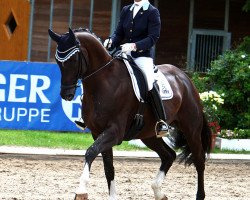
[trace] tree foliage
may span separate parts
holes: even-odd
[[[243,7],[243,11],[247,11],[246,12],[250,11],[250,0],[246,0],[246,2],[244,6]]]

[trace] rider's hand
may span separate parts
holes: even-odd
[[[112,39],[108,38],[110,39],[106,39],[104,42],[104,46],[106,49],[110,49],[112,44]]]
[[[136,51],[136,44],[134,43],[126,43],[122,45],[121,44],[121,48],[122,52],[127,53],[131,52],[132,51]]]

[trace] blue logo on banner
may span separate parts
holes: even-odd
[[[22,129],[43,130],[66,131],[79,131],[79,129],[75,126],[74,121],[80,118],[81,114],[81,102],[82,88],[77,89],[75,97],[71,102],[67,102],[61,99],[60,94],[60,82],[61,76],[59,68],[56,64],[48,63],[17,62],[0,61],[0,128],[11,129]]]

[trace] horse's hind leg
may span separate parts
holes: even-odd
[[[187,164],[194,164],[197,172],[198,178],[198,184],[196,200],[201,200],[205,199],[204,180],[205,160],[205,152],[203,149],[201,136],[202,128],[201,126],[196,126],[192,126],[192,131],[189,129],[187,128],[185,129],[190,131],[185,131],[185,134],[188,146],[186,150],[188,150],[186,152]],[[198,123],[198,121],[197,120],[197,124],[202,124],[202,122]],[[191,152],[191,157],[189,157],[189,156]],[[188,134],[189,132],[189,136]]]
[[[193,162],[195,166],[197,172],[198,178],[198,183],[197,194],[196,198],[197,200],[201,200],[205,199],[204,181],[205,160],[205,154],[202,147],[201,141],[199,142],[200,143],[192,141],[194,142],[190,143],[192,142],[188,142],[191,144],[189,146],[192,153],[192,156]],[[198,138],[197,141],[199,141]],[[189,140],[191,140],[190,138]]]
[[[193,162],[195,166],[197,172],[198,180],[197,196],[196,197],[197,200],[201,200],[205,199],[204,181],[204,177],[205,163],[205,153],[203,149],[201,141],[197,140],[195,140],[200,142],[194,142],[194,140],[191,146],[190,144],[190,149],[192,153],[192,156]]]
[[[167,197],[162,193],[161,188],[163,182],[167,172],[172,165],[172,164],[176,157],[176,155],[175,151],[170,148],[161,138],[157,138],[153,137],[153,138],[146,139],[142,139],[142,142],[148,147],[152,150],[156,152],[159,156],[161,160],[161,165],[158,173],[155,179],[152,184],[152,188],[154,192],[155,200],[167,200]]]

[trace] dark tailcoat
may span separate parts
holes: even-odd
[[[123,7],[122,12],[121,10],[120,20],[116,29],[114,33],[111,37],[113,42],[111,47],[117,47],[124,43],[135,43],[138,51],[132,51],[131,54],[134,58],[141,57],[153,57],[153,47],[159,38],[160,34],[161,24],[159,10],[150,4],[143,5],[134,18],[133,17],[133,4],[127,6]]]

